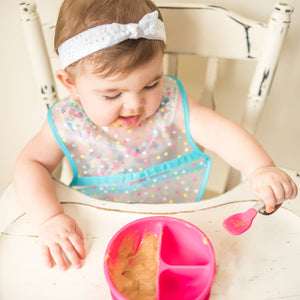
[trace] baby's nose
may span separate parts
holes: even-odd
[[[128,95],[124,102],[124,108],[127,110],[131,110],[138,111],[142,109],[144,104],[144,100],[142,96],[141,95],[137,95],[133,94],[132,95]]]

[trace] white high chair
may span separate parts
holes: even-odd
[[[167,33],[167,56],[166,67],[167,73],[181,77],[178,73],[178,56],[183,55],[195,55],[207,58],[207,66],[201,103],[211,108],[215,109],[214,93],[218,71],[218,62],[223,59],[257,61],[250,86],[241,121],[241,125],[254,135],[261,114],[272,84],[278,62],[281,49],[288,30],[293,8],[287,4],[282,2],[276,4],[267,24],[243,17],[218,6],[192,3],[173,3],[157,1],[164,19]],[[206,153],[212,158],[213,164],[217,163],[219,168],[215,172],[213,166],[211,176],[221,178],[217,181],[218,186],[213,189],[221,193],[231,188],[240,182],[242,176],[235,170],[231,169],[212,153]],[[236,99],[236,101],[243,101],[243,99]],[[221,171],[224,175],[220,176]]]
[[[285,201],[281,208],[273,215],[267,216],[258,215],[250,229],[240,237],[230,236],[222,227],[223,220],[231,214],[246,210],[254,205],[253,195],[247,181],[241,183],[231,190],[214,198],[194,203],[162,204],[132,204],[107,202],[91,198],[72,189],[54,179],[57,195],[67,213],[77,221],[83,232],[88,255],[81,270],[77,270],[71,267],[67,272],[62,272],[55,267],[49,270],[44,267],[40,259],[36,228],[31,225],[17,202],[14,185],[10,185],[0,199],[0,300],[22,299],[27,300],[51,299],[78,300],[84,297],[90,300],[110,299],[109,289],[105,281],[102,263],[106,245],[114,233],[122,226],[133,220],[151,215],[166,214],[189,221],[204,231],[210,239],[215,250],[217,267],[215,279],[211,291],[211,300],[238,299],[299,299],[300,289],[297,278],[300,267],[300,261],[295,259],[300,249],[300,195],[295,200]],[[291,8],[284,4],[277,5],[268,25],[243,18],[220,7],[200,4],[183,5],[177,4],[159,4],[165,20],[168,37],[167,51],[170,55],[166,63],[168,72],[176,75],[176,54],[192,54],[212,56],[208,61],[209,69],[207,75],[206,99],[212,99],[217,69],[217,58],[230,58],[258,60],[244,115],[243,124],[249,131],[254,132],[263,104],[270,88],[282,43],[288,27]],[[34,4],[24,2],[20,6],[25,33],[41,98],[48,106],[58,99],[51,66],[55,58],[51,38],[44,41],[44,33],[53,37],[53,26],[49,23],[42,29]],[[300,175],[292,171],[286,170],[299,187]],[[226,27],[232,35],[226,38],[222,31]],[[189,36],[192,28],[198,32]],[[205,28],[212,28],[213,32],[208,32]],[[180,44],[175,40],[180,35]],[[47,45],[52,47],[47,54]],[[200,23],[198,27],[194,28],[196,23]]]
[[[214,96],[218,67],[218,61],[222,59],[241,60],[248,60],[257,62],[250,86],[247,100],[244,108],[241,125],[254,134],[267,97],[270,90],[281,50],[288,29],[293,8],[284,2],[276,4],[267,25],[255,20],[251,20],[218,6],[195,3],[170,3],[157,0],[156,2],[162,13],[165,23],[167,34],[167,45],[165,61],[165,72],[180,77],[178,73],[178,57],[184,55],[195,55],[207,58],[207,68],[204,82],[199,81],[199,85],[203,84],[203,90],[201,101],[204,105],[214,108]],[[58,99],[56,85],[52,70],[59,67],[57,56],[54,51],[53,44],[55,25],[51,23],[41,25],[35,4],[31,2],[22,2],[20,6],[21,18],[37,85],[41,99],[48,107]],[[211,177],[214,181],[211,185],[211,178],[208,183],[209,189],[213,190],[213,194],[220,194],[238,184],[241,178],[238,172],[232,169],[213,153],[207,152],[213,161]],[[61,178],[64,182],[69,182],[71,177],[71,170],[65,162]],[[237,102],[244,99],[236,99]]]

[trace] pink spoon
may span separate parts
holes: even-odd
[[[243,233],[249,229],[252,224],[253,220],[257,214],[257,212],[266,215],[272,214],[274,212],[282,205],[280,204],[276,205],[274,211],[270,213],[266,213],[265,209],[265,205],[263,201],[259,200],[253,207],[242,213],[238,213],[231,216],[224,220],[223,225],[226,231],[233,235],[239,235]]]

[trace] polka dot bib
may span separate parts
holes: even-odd
[[[162,100],[160,106],[154,115],[144,120],[137,126],[131,129],[109,127],[97,128],[88,118],[83,109],[80,102],[69,97],[54,104],[48,113],[48,121],[56,139],[71,165],[73,172],[73,179],[70,186],[79,191],[90,196],[103,200],[133,203],[159,203],[190,202],[200,200],[204,191],[210,168],[210,159],[198,149],[190,134],[188,105],[185,92],[179,80],[171,76],[165,76]]]

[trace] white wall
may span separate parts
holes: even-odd
[[[0,155],[1,159],[0,178],[0,194],[11,180],[14,163],[18,153],[26,143],[39,129],[45,117],[46,111],[39,99],[30,65],[19,18],[18,5],[19,0],[0,0],[0,33],[1,37],[0,50],[0,70],[1,100],[2,115],[0,119],[0,130],[1,140]],[[300,171],[300,124],[299,120],[300,104],[299,98],[300,92],[300,3],[295,0],[288,0],[294,6],[295,11],[292,17],[292,22],[273,84],[272,89],[257,131],[257,137],[279,166],[285,167]],[[226,61],[220,63],[221,71],[218,80],[218,87],[216,95],[217,109],[222,113],[238,121],[239,115],[234,112],[240,111],[246,96],[249,72],[253,67],[250,63],[236,64]],[[274,0],[251,0],[246,1],[228,0],[205,1],[205,2],[227,7],[248,17],[253,17],[265,22],[273,8]],[[199,67],[195,66],[194,58],[183,58],[180,62],[180,76],[188,91],[194,96],[199,99],[201,88],[197,82],[197,77],[201,77],[201,61],[199,61]],[[38,0],[37,2],[42,19],[48,21],[56,14],[60,0]],[[237,92],[241,100],[232,100],[232,94]],[[232,75],[233,80],[227,79]]]

